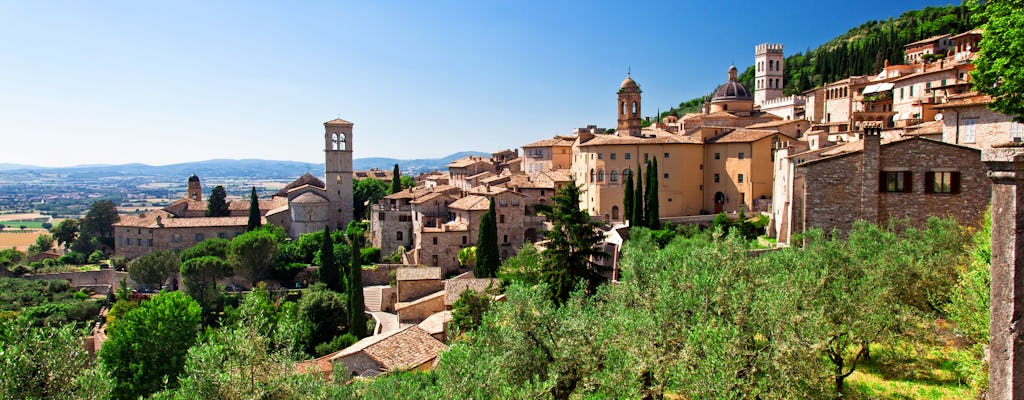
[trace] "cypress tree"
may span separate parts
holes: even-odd
[[[365,313],[365,307],[361,275],[362,265],[361,249],[363,238],[363,230],[356,229],[351,233],[350,238],[352,253],[348,277],[348,304],[349,332],[359,338],[367,337],[367,319]]]
[[[258,198],[254,187],[252,187],[249,210],[248,221],[246,231],[251,231],[260,227],[261,227],[261,219],[259,207]]]
[[[658,171],[656,158],[652,158],[651,162],[647,166],[648,170],[646,200],[644,208],[646,212],[645,219],[646,226],[651,229],[660,229],[659,202],[659,196]]]
[[[391,185],[391,194],[396,193],[402,190],[400,170],[398,165],[396,162],[393,169]]]
[[[623,202],[623,216],[624,220],[631,220],[632,218],[634,187],[631,170],[627,170],[626,176],[624,177],[625,181],[624,197]]]
[[[473,271],[476,278],[486,278],[495,277],[500,262],[497,237],[495,202],[493,198],[491,198],[488,211],[482,216],[479,223],[477,244],[476,261]]]
[[[342,287],[338,265],[335,258],[333,241],[329,227],[325,227],[323,234],[323,238],[320,250],[320,267],[319,271],[320,281],[326,285],[328,289],[337,292],[342,292]]]
[[[644,226],[644,209],[643,174],[638,163],[636,171],[637,175],[635,181],[635,185],[633,196],[633,206],[631,218],[631,226],[636,226],[640,227]]]
[[[223,186],[219,186],[214,187],[208,200],[208,207],[205,213],[207,217],[225,217],[230,215],[229,207],[226,201],[226,192]]]

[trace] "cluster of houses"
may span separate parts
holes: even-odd
[[[1024,140],[1022,125],[985,107],[992,99],[971,90],[970,74],[982,32],[974,30],[956,35],[944,35],[908,44],[905,63],[885,66],[877,74],[848,77],[799,94],[783,95],[784,58],[782,44],[756,45],[754,91],[740,83],[735,65],[727,69],[726,79],[706,100],[701,112],[653,119],[642,117],[641,86],[628,75],[617,90],[615,130],[590,125],[511,150],[455,160],[444,170],[418,176],[416,186],[388,195],[369,207],[371,245],[402,260],[397,268],[395,285],[377,283],[364,288],[367,310],[377,322],[375,334],[343,350],[303,365],[324,372],[343,364],[350,374],[368,376],[395,369],[428,368],[444,348],[445,328],[454,299],[467,288],[482,291],[494,282],[465,274],[471,266],[459,265],[459,251],[476,244],[479,221],[492,202],[495,206],[500,256],[513,257],[525,243],[541,241],[548,225],[538,209],[550,204],[557,189],[570,183],[581,187],[580,208],[606,224],[608,260],[599,260],[613,266],[628,220],[623,205],[626,177],[646,171],[646,164],[657,159],[660,216],[666,222],[708,222],[718,213],[770,216],[767,234],[785,246],[799,233],[812,228],[846,230],[857,220],[884,222],[895,216],[921,225],[929,216],[953,216],[963,225],[976,225],[988,203],[990,187],[979,153],[994,144]],[[293,237],[329,226],[343,226],[351,217],[351,179],[370,178],[390,179],[390,171],[351,171],[352,124],[339,119],[325,123],[326,180],[306,174],[259,205],[264,221],[280,225]],[[134,257],[159,249],[185,249],[208,237],[231,237],[245,230],[247,207],[232,204],[230,217],[204,217],[198,177],[192,177],[186,198],[145,216],[124,217],[115,227],[116,254]]]

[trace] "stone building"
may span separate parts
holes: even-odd
[[[457,188],[446,185],[438,186],[417,186],[386,196],[370,209],[370,234],[372,246],[380,248],[382,254],[392,254],[401,246],[408,250],[413,248],[414,218],[447,218],[447,211],[441,211],[442,207],[446,209],[445,201],[449,202],[462,191]],[[414,203],[418,200],[423,200],[418,203],[421,212],[414,214],[413,209]],[[430,212],[426,210],[431,206],[438,212]],[[440,195],[445,197],[441,202],[436,201]]]
[[[482,179],[495,174],[496,170],[495,164],[490,158],[479,156],[468,156],[455,160],[448,165],[449,173],[449,184],[455,187],[466,190],[474,186],[474,183]]]
[[[339,119],[325,122],[325,182],[307,173],[278,192],[269,199],[259,201],[261,221],[282,227],[292,237],[321,230],[326,226],[337,228],[346,226],[353,216],[352,205],[352,123]],[[139,215],[122,215],[120,221],[114,224],[115,242],[115,255],[133,258],[145,255],[157,250],[184,250],[208,238],[232,238],[244,232],[248,222],[249,200],[229,202],[229,217],[205,217],[207,204],[202,201],[202,186],[198,176],[193,175],[189,178],[185,197],[159,210]]]
[[[905,45],[905,62],[910,63],[919,63],[925,61],[926,55],[942,55],[946,53],[949,48],[954,47],[954,43],[950,34],[942,34],[914,42]]]
[[[954,216],[962,225],[977,225],[988,203],[991,183],[985,176],[977,149],[916,137],[896,139],[882,143],[880,131],[869,128],[864,135],[864,140],[828,149],[815,159],[796,164],[794,184],[800,186],[802,190],[795,190],[791,205],[792,233],[818,228],[828,231],[835,229],[846,232],[857,219],[883,224],[891,218],[909,219],[912,224],[920,226],[931,216]]]
[[[755,89],[754,104],[764,109],[764,106],[768,101],[783,97],[783,87],[784,65],[783,46],[780,44],[772,44],[767,43],[756,46],[755,51]]]
[[[969,92],[964,94],[950,95],[947,102],[934,107],[942,116],[942,141],[980,149],[992,148],[996,144],[1011,142],[1016,143],[1024,142],[1024,124],[1014,121],[1011,116],[992,111],[987,107],[992,100],[990,96],[985,95],[975,92]]]
[[[346,372],[344,376],[372,377],[385,372],[406,371],[425,371],[434,366],[441,352],[447,349],[446,345],[418,327],[413,325],[397,330],[364,338],[347,348],[325,357],[333,368],[343,368]],[[320,368],[321,373],[327,372]]]
[[[548,171],[555,169],[570,169],[571,163],[572,145],[576,138],[575,136],[556,136],[551,139],[546,139],[522,146],[523,152],[522,163],[522,169],[528,176],[535,176],[541,172]]]

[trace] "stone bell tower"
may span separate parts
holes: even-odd
[[[616,131],[617,136],[632,136],[639,137],[641,134],[642,121],[641,120],[641,91],[637,83],[628,75],[622,83],[618,92],[618,123]]]
[[[353,160],[352,152],[353,139],[352,135],[353,123],[338,118],[324,123],[325,131],[325,180],[326,192],[330,205],[329,221],[333,229],[344,229],[353,218],[352,170]]]
[[[193,174],[188,178],[187,191],[187,199],[194,201],[202,201],[202,189],[200,179],[197,175]]]
[[[784,57],[782,44],[772,44],[766,43],[755,46],[755,93],[754,97],[755,105],[760,106],[764,105],[766,102],[783,96]]]

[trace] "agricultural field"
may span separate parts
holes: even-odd
[[[14,248],[20,251],[27,251],[28,247],[33,244],[38,236],[48,231],[44,230],[32,230],[26,229],[25,231],[4,229],[5,230],[0,231],[0,248],[5,249]]]

